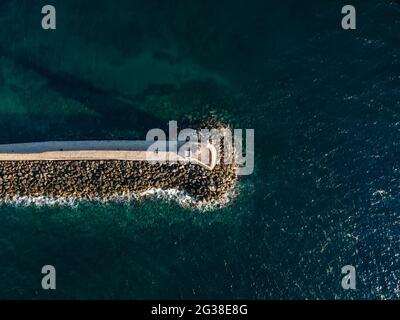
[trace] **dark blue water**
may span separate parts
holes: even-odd
[[[369,299],[399,298],[400,256],[399,176],[400,76],[399,44],[400,6],[397,1],[356,1],[357,31],[343,31],[340,26],[342,1],[154,1],[120,1],[119,7],[107,1],[54,1],[58,14],[58,30],[50,34],[40,30],[40,4],[33,1],[2,1],[0,19],[5,27],[1,28],[0,91],[0,141],[5,142],[57,138],[128,137],[172,120],[215,114],[238,127],[256,129],[256,166],[254,174],[240,179],[238,198],[227,208],[205,213],[181,208],[177,204],[150,200],[132,205],[113,205],[83,204],[76,207],[29,208],[5,206],[0,207],[0,298],[92,298],[134,299],[157,298],[346,299],[362,298]],[[40,269],[47,263],[57,267],[57,291],[47,293],[40,288]],[[357,268],[357,290],[347,292],[341,288],[341,267],[349,264]]]

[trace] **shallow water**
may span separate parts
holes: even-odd
[[[236,200],[226,208],[205,212],[183,208],[174,202],[155,200],[117,204],[80,204],[76,206],[27,207],[4,205],[0,207],[0,298],[110,298],[114,299],[235,298],[269,299],[328,298],[399,298],[399,162],[397,158],[399,130],[399,40],[400,7],[396,1],[355,1],[358,14],[358,31],[344,32],[340,28],[342,2],[300,1],[168,1],[120,1],[118,7],[107,1],[53,1],[58,13],[57,31],[40,30],[40,1],[0,1],[0,37],[0,143],[50,139],[119,138],[141,137],[149,128],[163,127],[171,120],[215,114],[238,127],[256,129],[256,167],[253,175],[241,179]],[[49,292],[40,289],[41,266],[51,264],[57,268],[57,290]],[[357,291],[344,291],[341,287],[341,266],[352,264],[357,268]]]

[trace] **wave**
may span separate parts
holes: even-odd
[[[89,198],[71,197],[59,197],[37,196],[16,196],[0,198],[0,205],[21,206],[27,207],[32,206],[40,207],[53,206],[58,206],[77,207],[82,204],[91,204],[95,203],[99,204],[122,203],[132,203],[147,199],[155,200],[159,200],[178,203],[182,207],[190,209],[197,209],[203,211],[209,211],[226,207],[237,195],[235,190],[230,191],[222,198],[208,202],[200,201],[183,191],[175,189],[165,189],[154,188],[140,193],[131,193],[115,194],[105,198],[93,197]]]

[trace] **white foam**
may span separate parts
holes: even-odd
[[[109,203],[126,203],[139,201],[142,199],[151,199],[167,201],[174,201],[184,208],[198,209],[204,211],[208,211],[213,210],[227,206],[236,196],[236,191],[233,189],[220,199],[209,202],[198,201],[187,193],[183,191],[175,189],[168,189],[166,190],[154,188],[141,193],[131,193],[115,194],[105,198],[93,197],[89,198],[71,197],[57,197],[35,196],[17,196],[0,198],[0,204],[16,206],[34,206],[38,207],[51,206],[61,206],[76,207],[80,204],[85,203],[100,203],[104,204]]]

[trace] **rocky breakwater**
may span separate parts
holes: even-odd
[[[182,164],[160,164],[143,161],[84,161],[0,161],[0,198],[2,202],[12,202],[21,197],[45,197],[53,199],[62,198],[75,198],[73,199],[112,201],[117,199],[134,197],[139,198],[148,191],[156,189],[167,190],[173,189],[181,191],[190,196],[197,204],[212,204],[222,202],[234,188],[237,179],[235,165],[218,164],[213,170],[208,170],[198,165],[190,163]]]

